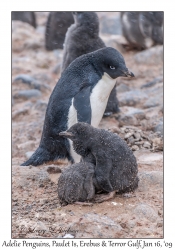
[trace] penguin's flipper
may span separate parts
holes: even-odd
[[[84,87],[74,98],[74,106],[77,111],[77,116],[78,122],[84,122],[86,123],[91,124],[91,106],[90,102],[91,86],[87,86],[89,87]]]
[[[95,177],[99,186],[101,187],[101,189],[107,192],[112,192],[113,190],[113,188],[110,182],[109,175],[110,177],[110,172],[112,168],[112,161],[108,159],[106,159],[102,156],[103,157],[99,157],[99,154],[97,159],[96,157],[96,164],[95,173]]]

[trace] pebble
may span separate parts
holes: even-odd
[[[118,85],[116,89],[117,89],[117,93],[120,93],[130,91],[131,89],[129,86],[123,83],[120,83],[120,85]]]
[[[27,159],[27,160],[31,157],[34,152],[35,151],[29,151],[25,153],[25,155]]]
[[[134,151],[140,150],[138,149],[140,148],[136,145],[134,145],[130,148]]]
[[[45,112],[47,108],[48,103],[44,101],[40,100],[38,100],[35,105],[34,108],[37,110],[41,110],[39,111]]]
[[[125,133],[124,139],[128,139],[130,137],[134,134],[134,132],[130,132],[126,134]]]
[[[142,91],[140,90],[130,90],[132,91],[122,92],[124,93],[119,93],[118,98],[119,96],[120,103],[121,108],[123,106],[133,106],[138,104],[144,100],[147,100],[148,99],[148,95]]]
[[[156,83],[163,82],[163,76],[158,76],[160,77],[153,78],[155,79],[141,86],[141,90],[143,88],[148,88],[154,86]]]
[[[142,204],[137,205],[135,209],[134,208],[134,212],[140,219],[144,218],[144,217],[152,222],[156,222],[157,218],[158,220],[158,215],[154,209],[148,205],[146,204],[140,203]]]
[[[134,55],[134,59],[136,63],[141,64],[151,65],[152,64],[156,65],[159,64],[159,65],[163,63],[163,45],[158,45],[153,47],[137,53],[138,54]]]
[[[20,149],[25,149],[30,147],[34,147],[35,146],[35,142],[33,141],[28,141],[17,145],[17,148]]]
[[[147,109],[145,108],[150,108],[162,105],[163,101],[163,93],[162,91],[161,95],[154,96],[149,98],[143,105],[143,109],[144,108]]]
[[[12,21],[12,51],[15,52],[20,52],[26,49],[36,49],[44,47],[44,39],[43,35],[36,32],[35,28],[33,28],[30,24],[19,21]]]
[[[145,114],[144,110],[132,107],[127,107],[126,115],[129,115],[137,117],[136,118],[141,120],[145,118]]]
[[[41,232],[37,234],[41,234],[41,236],[44,232],[48,232],[49,231],[47,227],[43,222],[39,221],[35,224],[34,225],[34,229],[39,232]]]
[[[22,166],[18,167],[14,167],[13,170],[13,174],[14,176],[18,176],[18,178],[15,178],[15,182],[17,187],[21,187],[24,188],[28,187],[32,185],[32,187],[37,186],[38,188],[41,184],[45,186],[48,182],[50,182],[49,174],[48,173],[45,169],[40,169],[38,166],[37,168],[35,167],[30,168],[30,166]]]
[[[13,97],[16,99],[20,99],[21,98],[25,100],[32,98],[37,98],[41,96],[41,91],[40,91],[36,89],[32,89],[28,90],[21,90],[16,93],[16,95],[15,93]]]
[[[31,76],[26,74],[21,74],[17,76],[16,76],[13,81],[13,83],[22,83],[26,84],[32,88],[37,89],[42,91],[46,90],[50,90],[51,89],[49,85],[45,83],[41,84],[38,80]]]
[[[143,145],[144,148],[150,148],[151,146],[151,144],[147,141],[145,141]]]
[[[163,121],[161,121],[154,127],[153,131],[154,129],[154,132],[160,132],[161,136],[163,136]]]
[[[142,171],[144,172],[139,172],[138,176],[139,178],[138,191],[148,191],[150,188],[151,190],[153,185],[154,187],[155,188],[163,188],[163,172],[161,171]]]
[[[119,125],[120,127],[127,124],[128,125],[135,125],[133,126],[138,125],[138,121],[137,120],[134,116],[125,114],[119,114],[118,119]]]
[[[25,108],[12,112],[12,119],[16,119],[17,118],[21,115],[24,115],[29,114],[30,111],[29,108]]]
[[[128,138],[127,141],[128,144],[131,145],[135,144],[135,141],[133,136],[132,136]]]
[[[74,236],[70,234],[66,234],[63,238],[76,238]]]
[[[61,71],[61,63],[58,63],[57,65],[53,67],[52,72],[55,74],[59,74]]]
[[[135,142],[137,140],[138,142],[141,138],[141,137],[140,133],[136,132],[133,134],[133,135],[135,139]]]
[[[47,166],[47,172],[50,174],[61,173],[62,172],[60,168],[56,166]]]

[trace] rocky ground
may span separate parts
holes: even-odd
[[[103,118],[100,124],[100,128],[108,129],[120,135],[132,149],[137,159],[140,179],[139,187],[131,197],[126,195],[117,195],[112,200],[91,206],[69,205],[61,208],[57,193],[57,183],[61,170],[70,163],[66,161],[59,161],[54,165],[45,165],[37,167],[23,167],[19,165],[28,158],[39,145],[48,99],[56,83],[60,76],[59,67],[62,57],[62,50],[46,51],[44,45],[44,35],[47,12],[36,12],[38,26],[36,30],[28,24],[13,20],[12,31],[12,238],[19,238],[93,238],[163,238],[163,46],[157,46],[141,52],[137,51],[128,51],[126,41],[121,35],[121,29],[116,30],[116,24],[119,20],[117,13],[99,13],[101,24],[101,36],[107,45],[119,49],[122,53],[128,67],[136,76],[131,79],[121,78],[117,79],[117,93],[120,105],[120,113],[112,116]]]

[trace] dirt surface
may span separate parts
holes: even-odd
[[[12,238],[130,238],[163,238],[163,49],[161,45],[141,52],[135,51],[127,51],[123,45],[124,38],[119,34],[108,34],[104,32],[105,28],[101,29],[101,36],[105,43],[118,49],[122,52],[127,66],[135,75],[134,79],[118,78],[117,83],[117,95],[119,100],[121,113],[103,118],[99,127],[107,129],[119,134],[128,144],[132,149],[137,159],[140,180],[138,189],[132,195],[117,195],[111,200],[90,206],[77,205],[73,204],[61,207],[58,199],[57,184],[61,170],[70,163],[66,161],[59,161],[53,165],[49,164],[37,167],[24,167],[20,166],[35,150],[39,144],[48,100],[55,85],[60,76],[59,67],[62,57],[63,50],[46,51],[44,45],[44,35],[47,12],[36,12],[38,26],[36,30],[28,24],[13,20],[12,31]],[[99,14],[100,19],[111,18],[118,17],[118,13],[109,14]],[[26,83],[19,80],[21,74],[25,75]]]

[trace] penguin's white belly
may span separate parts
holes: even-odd
[[[91,110],[91,125],[95,127],[98,127],[103,115],[106,108],[109,96],[116,82],[116,79],[113,79],[106,73],[105,72],[101,80],[94,87],[90,96]],[[68,128],[69,128],[78,122],[77,115],[77,111],[74,106],[73,104],[74,98],[72,100],[72,104],[70,107],[68,115]],[[67,139],[69,140],[70,148],[70,153],[76,163],[81,161],[80,160],[81,156],[76,153],[73,148],[73,144],[71,140]]]
[[[77,117],[77,112],[73,104],[74,98],[72,100],[72,105],[70,107],[68,115],[68,129],[76,123],[78,122]],[[76,163],[80,162],[80,160],[81,156],[76,153],[73,148],[73,142],[69,139],[68,139],[70,146],[70,153],[75,162]]]
[[[116,82],[116,79],[113,79],[106,73],[105,72],[103,76],[93,89],[90,97],[91,109],[92,114],[91,117],[91,125],[97,128],[102,118],[107,105],[108,99],[111,92]]]

